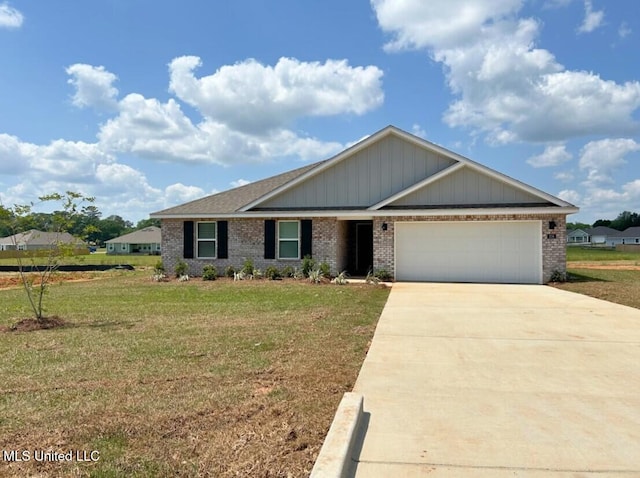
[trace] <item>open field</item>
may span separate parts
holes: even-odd
[[[0,463],[0,475],[19,476],[302,476],[308,475],[343,393],[351,390],[388,293],[386,288],[366,285],[316,285],[295,281],[199,281],[156,283],[149,280],[149,272],[106,272],[103,279],[55,284],[47,297],[48,313],[68,320],[69,326],[33,332],[0,332],[0,446],[3,450],[36,451],[99,451],[98,462],[51,463],[47,462]],[[28,313],[21,289],[0,290],[0,325],[8,326]]]
[[[564,283],[553,284],[555,287],[630,306],[640,309],[640,253],[615,251],[610,249],[567,247],[567,256],[568,282]]]

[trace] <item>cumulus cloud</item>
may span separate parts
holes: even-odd
[[[196,78],[193,71],[201,65],[200,58],[192,56],[175,58],[170,64],[170,89],[177,97],[196,108],[208,119],[220,122],[239,132],[250,133],[261,133],[286,126],[299,117],[335,115],[349,113],[361,115],[381,105],[384,97],[381,87],[382,71],[375,66],[351,67],[346,60],[328,60],[324,62],[304,62],[291,58],[280,58],[274,66],[264,65],[252,59],[231,65],[223,66],[212,75]]]
[[[640,82],[635,81],[622,84],[602,79],[592,72],[566,70],[549,51],[536,46],[542,24],[532,18],[517,18],[523,2],[519,0],[434,0],[427,2],[419,0],[371,0],[380,26],[392,38],[386,45],[387,50],[426,49],[433,59],[444,66],[448,86],[457,97],[444,114],[445,123],[453,127],[469,127],[476,133],[484,133],[488,142],[500,144],[521,141],[543,142],[562,141],[581,136],[630,134],[640,131],[640,127],[634,117],[640,107]]]
[[[587,172],[587,179],[584,184],[588,186],[597,186],[603,184],[614,182],[612,173],[626,163],[625,156],[629,154],[640,150],[640,144],[631,139],[620,138],[616,139],[607,139],[589,142],[582,148],[579,163],[580,169]]]
[[[98,109],[114,109],[117,105],[117,100],[118,90],[112,85],[117,79],[116,75],[108,71],[102,66],[94,66],[86,64],[75,64],[70,66],[66,69],[66,73],[71,77],[67,82],[74,86],[76,91],[72,97],[72,103],[79,108],[92,107]]]
[[[240,179],[232,181],[230,184],[233,188],[240,187],[251,183],[252,182],[241,178]]]
[[[588,33],[592,32],[598,28],[603,24],[604,16],[604,10],[594,11],[593,9],[592,0],[584,0],[585,12],[585,16],[582,23],[578,29],[578,33]]]
[[[577,191],[571,190],[563,190],[558,193],[558,197],[574,205],[579,205],[582,201],[582,196]]]
[[[572,181],[575,177],[573,173],[566,171],[561,171],[563,172],[558,172],[553,175],[554,179],[564,182],[568,182]]]
[[[0,4],[0,28],[19,28],[22,26],[24,19],[23,13],[12,7],[6,2]]]
[[[185,185],[181,183],[175,183],[165,188],[164,195],[166,199],[166,204],[171,205],[191,201],[205,196],[205,191],[199,187]],[[212,191],[207,194],[212,194],[218,191]]]
[[[541,154],[533,156],[527,159],[527,163],[536,168],[557,166],[572,159],[572,154],[566,151],[566,147],[563,143],[562,145],[548,145]]]
[[[619,26],[618,31],[618,36],[622,39],[623,39],[629,36],[632,32],[631,28],[630,28],[626,22],[624,22]]]

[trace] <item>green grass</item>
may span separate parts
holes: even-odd
[[[561,289],[579,293],[640,309],[640,270],[591,269],[582,269],[569,267],[569,281],[565,283],[554,284],[554,286]]]
[[[589,248],[585,248],[577,246],[567,247],[567,262],[588,261],[638,261],[640,264],[640,251],[636,252],[625,252],[602,248],[597,248],[593,247]]]
[[[61,264],[78,264],[101,265],[110,265],[129,264],[135,267],[153,267],[161,258],[160,256],[144,255],[109,255],[102,252],[91,254],[67,257],[63,258]],[[0,258],[0,265],[17,265],[17,260],[14,258]],[[34,258],[37,264],[45,263],[47,259],[41,258]],[[31,259],[25,258],[22,263],[29,265],[31,264]]]
[[[294,281],[202,281],[153,283],[146,273],[110,272],[100,281],[55,284],[47,297],[48,315],[58,315],[70,323],[66,327],[32,332],[0,332],[0,449],[99,450],[100,462],[61,464],[44,463],[0,464],[0,475],[103,476],[304,476],[308,475],[343,393],[352,388],[389,290],[367,285],[315,285]],[[7,326],[28,313],[21,289],[0,291],[0,324]]]

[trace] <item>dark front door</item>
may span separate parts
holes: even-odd
[[[349,274],[353,276],[364,276],[373,268],[373,226],[372,221],[349,221],[348,249],[349,253],[348,270]]]

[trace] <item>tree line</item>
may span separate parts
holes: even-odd
[[[86,205],[81,207],[67,231],[73,235],[90,243],[103,246],[106,241],[130,232],[150,226],[160,226],[160,221],[156,219],[142,219],[135,224],[117,215],[112,215],[102,218],[102,212],[94,205]],[[15,208],[11,209],[0,205],[0,237],[4,237],[34,229],[47,232],[54,231],[56,227],[55,219],[66,211],[54,211],[50,213],[30,212],[23,214],[17,214]]]
[[[640,214],[635,212],[625,211],[618,215],[615,219],[611,220],[605,219],[598,219],[591,225],[584,223],[567,223],[567,228],[571,230],[578,229],[589,229],[593,227],[604,226],[621,231],[623,231],[630,227],[636,227],[640,226]]]

